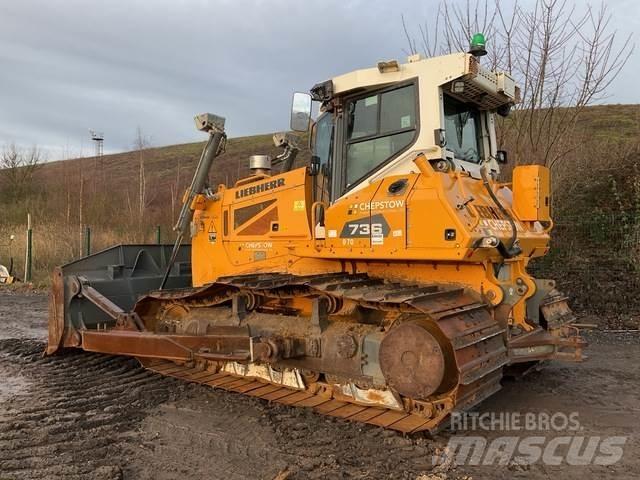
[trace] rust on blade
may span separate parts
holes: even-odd
[[[315,407],[314,410],[320,413],[324,414],[328,414],[333,411],[348,404],[338,400],[331,400]]]
[[[360,412],[355,414],[349,418],[349,420],[358,422],[362,422],[366,423],[370,420],[384,413],[386,410],[379,408],[373,407],[369,407],[364,410]]]
[[[156,361],[148,358],[140,358],[141,363],[151,371],[224,390],[245,394],[267,401],[294,407],[307,407],[318,413],[349,421],[365,423],[405,433],[414,433],[422,431],[432,431],[440,420],[436,418],[427,418],[418,414],[356,404],[332,398],[325,388],[311,388],[301,391],[270,383],[266,383],[262,380],[221,372],[216,373],[203,367],[194,367],[165,360]],[[498,371],[484,381],[479,381],[461,391],[459,405],[463,407],[476,404],[500,387]]]
[[[158,373],[162,374],[166,374],[166,372],[171,371],[172,371],[176,368],[176,364],[172,362],[164,362],[164,363],[151,367],[146,367]]]
[[[285,405],[292,405],[299,401],[304,400],[313,396],[313,394],[307,391],[297,392],[293,391],[296,393],[277,399],[278,403],[281,403]]]
[[[242,388],[243,387],[253,383],[253,380],[244,378],[242,379],[238,379],[234,382],[225,385],[225,389],[236,392],[240,392]]]
[[[216,387],[222,387],[235,381],[236,379],[237,378],[229,374],[223,373],[217,377],[207,382],[208,385]]]
[[[207,377],[213,377],[216,373],[216,372],[205,370],[203,370],[199,372],[192,375],[191,375],[190,379],[198,382],[203,383]]]
[[[331,400],[330,398],[319,395],[315,395],[315,396],[302,400],[294,404],[294,406],[299,407],[315,407],[327,402]]]
[[[50,355],[56,352],[61,347],[64,330],[64,281],[61,267],[56,267],[53,272],[52,279],[52,284],[49,296],[48,312],[49,316],[48,325],[48,343],[46,353]]]
[[[253,381],[243,386],[234,388],[236,389],[234,390],[239,393],[246,393],[252,390],[254,390],[262,387],[266,384],[263,382],[257,381]]]
[[[392,424],[392,429],[406,433],[410,433],[432,422],[431,421],[417,415],[410,415]]]

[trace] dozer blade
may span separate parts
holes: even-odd
[[[60,348],[78,346],[80,342],[80,331],[106,329],[116,325],[118,315],[126,315],[133,307],[139,297],[159,287],[171,255],[172,245],[137,245],[118,245],[58,267],[54,271],[49,303],[49,326],[47,354],[52,354]],[[185,288],[191,286],[190,245],[181,246],[167,281],[166,288],[175,289]]]

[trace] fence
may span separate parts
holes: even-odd
[[[134,230],[116,229],[105,226],[95,227],[87,226],[80,231],[76,226],[40,223],[36,221],[31,225],[0,225],[0,264],[8,268],[13,265],[12,274],[23,281],[33,281],[39,284],[46,283],[54,266],[64,264],[72,260],[120,243],[160,243],[164,241],[172,244],[174,239],[169,227],[151,226],[142,226]]]

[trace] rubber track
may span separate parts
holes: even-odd
[[[172,379],[156,375],[141,368],[135,359],[74,351],[69,351],[54,357],[42,357],[44,343],[28,339],[0,339],[0,371],[9,378],[24,379],[24,385],[13,394],[0,411],[0,479],[111,479],[122,478],[122,470],[116,462],[121,459],[123,445],[136,442],[136,425],[151,409],[164,402],[172,399],[178,384]]]

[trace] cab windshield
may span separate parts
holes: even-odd
[[[475,107],[457,100],[445,94],[444,99],[445,133],[446,143],[446,148],[454,153],[455,158],[459,160],[475,163],[480,163],[483,157],[483,151],[481,119],[481,112]]]

